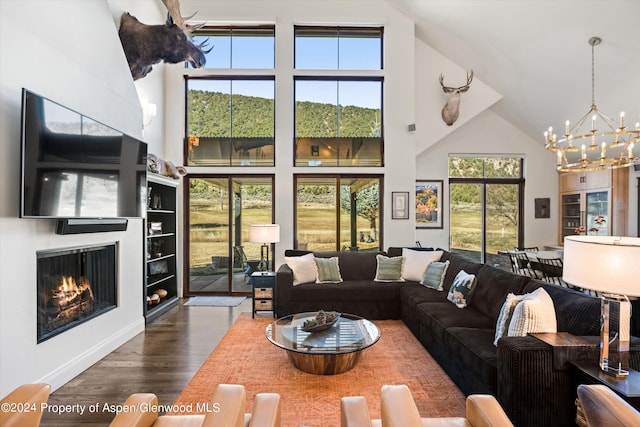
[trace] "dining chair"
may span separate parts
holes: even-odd
[[[558,258],[538,258],[539,265],[541,270],[543,274],[543,280],[548,282],[557,284],[564,287],[568,287],[566,283],[562,280],[563,270],[563,263],[562,259]]]
[[[526,252],[522,251],[509,251],[508,254],[510,258],[511,263],[512,271],[516,274],[524,275],[529,277],[541,279],[543,277],[542,273],[538,270],[534,269],[531,264],[530,260]]]
[[[532,246],[534,247],[515,247],[514,250],[517,251],[522,251],[535,252],[539,251],[539,248],[536,246]]]

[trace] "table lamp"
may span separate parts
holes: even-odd
[[[628,371],[622,368],[628,367],[631,307],[628,296],[640,297],[640,238],[601,236],[566,236],[564,242],[563,280],[577,287],[601,292],[601,310],[600,369],[605,373],[620,378],[626,378]],[[618,366],[610,366],[610,346],[618,349]],[[618,324],[611,324],[610,320],[615,318],[616,311],[618,315]],[[609,332],[615,332],[612,339]]]
[[[279,242],[280,234],[280,226],[277,224],[258,224],[254,225],[250,225],[249,232],[249,241],[253,243],[262,243],[261,250],[261,259],[258,268],[262,272],[270,271],[269,256],[269,248],[270,244]]]

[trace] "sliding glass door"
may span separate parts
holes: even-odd
[[[295,222],[296,248],[317,251],[354,250],[380,250],[382,246],[382,232],[380,228],[380,221],[382,186],[382,176],[355,175],[357,176],[337,175],[300,175],[295,177],[296,200],[295,211]]]
[[[260,244],[248,242],[249,225],[254,224],[273,224],[273,176],[253,176],[189,176],[187,182],[186,201],[188,222],[185,226],[187,230],[187,252],[188,268],[186,274],[185,295],[220,294],[247,294],[251,292],[249,276],[256,269],[260,259]]]
[[[456,252],[478,262],[501,265],[503,257],[498,256],[498,251],[522,246],[523,236],[522,212],[524,180],[522,176],[522,159],[503,157],[492,158],[474,157],[450,157],[449,162],[450,220],[450,247],[452,252]]]

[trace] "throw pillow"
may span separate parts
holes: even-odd
[[[514,311],[518,303],[522,301],[528,294],[524,295],[516,295],[512,293],[509,293],[506,298],[501,309],[497,322],[496,326],[496,330],[494,342],[494,345],[497,346],[498,340],[508,332],[508,329],[513,316]]]
[[[405,263],[403,269],[402,278],[405,280],[419,282],[424,278],[426,270],[430,263],[435,261],[439,261],[443,253],[442,251],[417,251],[406,248],[403,248],[402,255],[405,259]]]
[[[464,308],[469,304],[476,285],[476,276],[468,273],[462,270],[456,275],[448,294],[447,299],[453,303],[459,308]]]
[[[316,283],[338,283],[343,281],[340,273],[338,257],[333,257],[329,258],[315,258],[316,276]]]
[[[514,311],[513,316],[509,325],[508,336],[525,336],[529,333],[557,333],[557,323],[553,301],[547,292],[541,287],[526,296],[522,301],[518,303]]]
[[[312,252],[303,256],[291,257],[284,257],[285,262],[293,272],[293,287],[304,283],[314,282],[316,278],[315,258]]]
[[[376,275],[373,281],[380,282],[403,282],[402,274],[405,258],[401,256],[399,257],[387,257],[383,255],[376,255],[377,263]]]
[[[449,265],[449,261],[448,260],[444,262],[431,262],[427,268],[423,279],[420,283],[427,287],[440,291],[444,291],[443,284],[444,280],[447,269]]]

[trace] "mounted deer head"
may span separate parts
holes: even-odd
[[[450,94],[450,98],[443,108],[441,113],[443,121],[450,127],[458,118],[459,114],[460,94],[469,90],[473,77],[473,69],[471,72],[467,74],[467,83],[464,85],[456,88],[445,86],[443,81],[445,76],[441,73],[439,80],[444,92]]]
[[[195,68],[203,67],[206,61],[205,54],[211,50],[204,50],[206,41],[198,46],[194,44],[191,37],[191,32],[201,27],[190,27],[184,22],[192,17],[182,17],[180,13],[179,0],[162,0],[168,11],[167,22],[163,25],[147,25],[140,22],[134,17],[128,13],[122,14],[119,31],[119,35],[134,81],[144,77],[152,70],[152,66],[162,61],[170,63],[177,63],[187,61]]]

